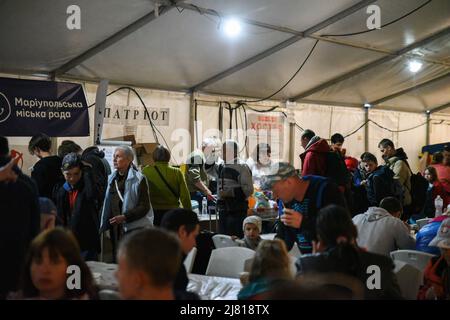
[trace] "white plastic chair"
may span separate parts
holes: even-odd
[[[416,300],[423,279],[423,275],[422,271],[411,265],[405,262],[401,261],[395,261],[395,268],[394,272],[396,276],[401,292],[403,298],[410,300]]]
[[[217,234],[212,237],[212,238],[214,245],[216,249],[230,247],[238,247],[239,245],[238,243],[233,240],[232,240],[231,236],[221,234]]]
[[[299,258],[301,255],[301,253],[299,249],[297,244],[295,242],[294,244],[290,251],[289,250],[289,255],[295,258]]]
[[[276,233],[270,233],[266,234],[261,234],[260,237],[264,240],[274,240],[274,239],[276,235]]]
[[[197,252],[197,248],[195,247],[194,246],[187,256],[184,261],[184,265],[186,269],[187,273],[191,273],[194,265],[195,259]]]
[[[210,276],[214,276],[234,278],[239,278],[240,274],[244,272],[244,268],[246,260],[253,258],[256,252],[248,248],[240,247],[226,247],[226,248],[213,249],[208,264],[205,275]]]
[[[419,230],[425,225],[429,222],[430,219],[429,218],[426,218],[422,219],[416,220],[416,224],[417,224]]]
[[[429,261],[434,255],[424,252],[413,250],[398,250],[390,253],[391,257],[394,261],[402,261],[417,268],[419,271],[423,272],[425,268]]]

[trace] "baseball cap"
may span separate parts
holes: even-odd
[[[68,154],[63,158],[61,167],[63,171],[69,170],[75,167],[82,167],[81,156],[76,153],[73,152]]]
[[[442,222],[440,226],[436,236],[429,244],[429,246],[433,246],[443,248],[450,249],[450,218],[448,218],[443,221]]]
[[[290,177],[300,175],[299,169],[297,170],[290,164],[286,162],[279,162],[271,165],[270,169],[270,173],[262,178],[261,188],[264,190],[270,190],[276,182],[286,179]]]

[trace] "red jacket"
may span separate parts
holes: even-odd
[[[433,205],[437,196],[440,195],[440,196],[443,200],[443,212],[447,206],[450,202],[450,198],[447,194],[441,182],[437,181],[433,182],[432,197]]]
[[[320,139],[307,148],[305,152],[300,155],[302,162],[302,176],[311,175],[326,176],[326,153],[330,152],[330,148],[328,144],[325,139]]]

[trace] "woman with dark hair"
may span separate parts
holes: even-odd
[[[445,209],[449,203],[450,200],[442,184],[439,180],[436,168],[432,166],[428,166],[424,171],[424,175],[425,179],[429,182],[429,186],[427,190],[427,194],[425,204],[420,217],[415,217],[417,221],[417,219],[428,217],[433,219],[435,216],[435,207],[434,202],[438,194],[443,200],[443,208]]]
[[[313,244],[313,254],[304,255],[298,259],[296,263],[298,274],[302,275],[310,273],[328,273],[333,272],[341,273],[352,276],[360,280],[365,287],[365,299],[400,299],[401,295],[396,278],[393,272],[394,266],[392,260],[388,257],[364,251],[358,247],[356,242],[357,234],[356,226],[353,223],[350,214],[342,207],[334,205],[330,205],[320,210],[316,222],[316,240]]]
[[[142,171],[143,175],[147,178],[150,188],[150,198],[154,211],[154,225],[157,226],[161,225],[162,218],[166,212],[180,207],[180,204],[184,209],[191,210],[191,200],[188,188],[183,174],[180,169],[170,166],[169,163],[171,156],[170,151],[165,147],[160,145],[154,150],[153,155],[154,164],[144,167]]]
[[[81,256],[79,247],[72,233],[59,228],[49,230],[45,231],[36,237],[33,241],[26,259],[21,281],[20,290],[16,299],[72,300],[73,299],[78,300],[98,299],[97,290],[90,270],[84,261]],[[69,288],[67,281],[71,274],[68,269],[69,265],[79,267],[80,283],[79,287]]]

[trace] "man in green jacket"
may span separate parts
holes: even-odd
[[[405,213],[409,212],[408,206],[410,206],[412,201],[411,194],[411,176],[412,174],[407,161],[408,158],[402,147],[396,150],[392,141],[388,139],[384,139],[379,142],[378,147],[387,166],[394,172],[394,179],[398,179],[404,190],[404,196],[403,205]]]

